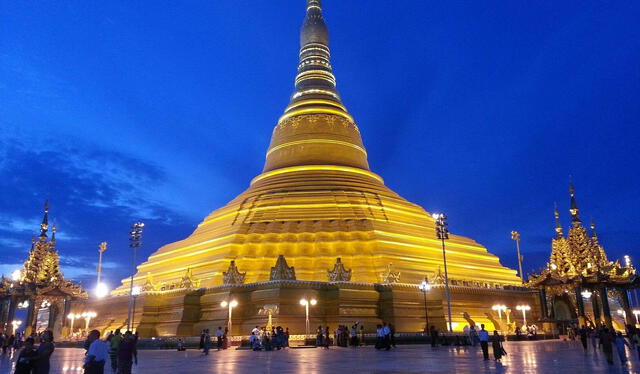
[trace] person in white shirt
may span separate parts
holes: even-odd
[[[219,326],[216,332],[217,342],[217,349],[219,352],[222,348],[223,338],[223,334],[224,334],[221,326]]]
[[[87,337],[87,341],[91,341],[85,359],[85,373],[94,374],[103,374],[106,361],[109,357],[109,350],[107,342],[100,339],[100,332],[97,330],[92,330]]]
[[[377,326],[376,335],[376,342],[375,347],[376,349],[380,349],[383,347],[384,333],[382,325],[378,324]]]
[[[489,334],[487,330],[485,330],[485,325],[481,323],[481,329],[478,333],[478,339],[479,337],[481,347],[483,352],[484,360],[489,360],[488,348]]]

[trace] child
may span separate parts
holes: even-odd
[[[18,358],[16,362],[16,367],[15,374],[30,374],[34,368],[35,361],[37,354],[34,348],[34,340],[31,336],[25,340],[24,347],[20,353]]]

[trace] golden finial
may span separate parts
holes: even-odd
[[[571,182],[569,186],[570,202],[570,211],[574,225],[578,225],[581,222],[579,218],[579,211],[577,203],[575,197],[575,189],[572,183]]]
[[[42,222],[40,226],[41,230],[40,236],[42,242],[46,237],[46,233],[48,229],[48,218],[49,204],[47,199],[45,202],[44,209],[44,213]]]
[[[563,236],[562,235],[562,227],[559,218],[559,214],[557,206],[557,205],[554,201],[554,208],[555,226],[556,236],[559,237]]]
[[[107,250],[107,242],[101,242],[99,245],[99,253],[102,253]]]

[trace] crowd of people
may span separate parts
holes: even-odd
[[[106,368],[110,367],[112,374],[131,374],[134,362],[137,366],[137,351],[138,335],[127,330],[123,335],[119,329],[108,333],[102,340],[99,330],[91,330],[84,344],[85,351],[84,374],[104,374]],[[0,346],[3,354],[15,353],[15,374],[49,374],[50,358],[55,349],[52,332],[47,330],[29,337],[22,334],[8,335],[0,332]],[[614,363],[614,352],[618,355],[620,362],[624,365],[628,360],[626,348],[636,351],[640,359],[640,330],[634,326],[628,326],[626,336],[605,326],[592,327],[568,328],[568,339],[580,341],[585,352],[603,353],[609,365]],[[463,334],[445,337],[432,325],[428,331],[431,344],[434,348],[439,344],[447,344],[480,346],[484,360],[489,360],[489,347],[491,346],[494,360],[499,361],[507,354],[503,346],[504,337],[495,329],[491,335],[482,323],[478,330],[477,326],[465,326]],[[332,333],[328,326],[317,326],[315,342],[317,346],[327,349],[332,345],[340,347],[357,347],[366,344],[364,326],[357,322],[350,326],[340,324]],[[256,351],[264,350],[268,351],[289,348],[289,328],[275,326],[270,329],[257,326],[251,332],[249,342],[250,348]],[[208,329],[202,330],[199,347],[206,356],[215,341],[218,351],[230,348],[229,330],[220,326],[212,337]],[[377,325],[375,346],[376,350],[389,350],[396,347],[395,328],[390,322]],[[177,350],[186,350],[184,343],[179,338]],[[524,331],[535,336],[535,330],[529,327]]]
[[[626,337],[619,331],[612,330],[605,326],[591,327],[583,326],[579,329],[571,328],[568,331],[568,338],[571,340],[579,339],[585,352],[588,352],[589,341],[591,342],[592,350],[596,354],[600,349],[604,353],[607,361],[610,365],[614,365],[614,347],[618,355],[620,362],[624,365],[628,360],[626,352],[626,346],[633,350],[637,350],[638,357],[640,358],[640,330],[634,326],[627,326]]]
[[[84,374],[103,374],[107,363],[109,361],[112,373],[123,374],[131,374],[134,362],[137,366],[137,351],[138,335],[127,330],[123,335],[120,329],[108,333],[104,340],[100,336],[100,331],[96,330],[92,330],[88,335],[84,345],[85,351]]]

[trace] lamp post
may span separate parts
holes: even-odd
[[[16,331],[22,323],[22,321],[20,320],[14,320],[11,323],[13,329],[12,332],[14,335]]]
[[[135,286],[132,290],[133,302],[131,320],[131,329],[134,329],[135,311],[137,297],[141,294],[141,287],[139,286]]]
[[[593,293],[589,290],[584,290],[581,292],[581,296],[586,299],[587,299],[591,298],[592,294]]]
[[[99,253],[99,260],[97,268],[97,281],[95,291],[96,296],[100,298],[106,296],[105,290],[106,286],[101,283],[101,278],[102,264],[103,252],[105,252],[107,248],[107,242],[101,242],[98,249]]]
[[[21,270],[17,269],[11,273],[11,277],[13,281],[20,281],[22,277],[22,273]]]
[[[506,305],[498,304],[492,306],[492,310],[498,312],[499,316],[501,331],[502,329],[502,312],[507,310],[507,309]]]
[[[137,222],[132,225],[132,228],[130,234],[130,246],[132,249],[132,271],[130,281],[130,294],[128,315],[127,322],[127,330],[131,330],[131,326],[132,310],[134,300],[133,291],[134,286],[133,283],[134,277],[136,270],[136,251],[141,245],[142,234],[144,223],[140,222]]]
[[[431,286],[428,282],[428,280],[425,276],[425,279],[420,283],[419,288],[423,293],[424,298],[425,318],[425,332],[428,332],[429,330],[428,310],[427,303],[427,292],[431,290]]]
[[[233,334],[232,333],[232,311],[238,304],[237,300],[233,300],[229,302],[225,301],[222,301],[220,305],[224,308],[228,306],[228,325],[229,335]]]
[[[522,268],[522,257],[520,251],[520,244],[519,246],[520,240],[520,234],[516,231],[511,231],[511,239],[515,241],[516,245],[518,260],[520,276],[523,284],[524,284],[524,276]]]
[[[67,317],[67,318],[71,320],[70,327],[70,331],[69,336],[73,336],[74,326],[75,319],[80,318],[81,316],[80,314],[70,313],[69,313]]]
[[[522,312],[523,316],[524,326],[527,326],[526,313],[527,311],[531,310],[531,307],[528,305],[518,305],[517,304],[516,309]]]
[[[85,319],[85,331],[88,331],[89,327],[90,321],[92,318],[96,317],[96,312],[83,312],[81,315],[81,317]]]
[[[308,300],[304,298],[300,300],[300,304],[304,306],[305,308],[305,317],[306,315],[305,322],[305,331],[306,333],[305,338],[309,337],[310,331],[309,310],[309,305],[315,306],[317,304],[317,300],[316,299],[312,299]]]
[[[449,239],[449,233],[447,227],[447,218],[445,214],[439,213],[434,213],[432,216],[435,221],[437,238],[441,240],[442,245],[443,257],[443,262],[445,274],[445,290],[447,302],[448,314],[448,320],[449,332],[452,332],[452,323],[451,302],[449,285],[448,276],[448,271],[446,259],[446,253],[445,240]]]

